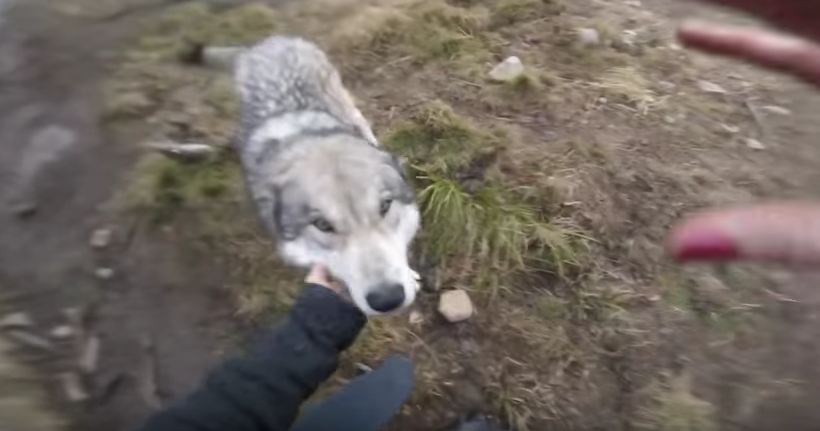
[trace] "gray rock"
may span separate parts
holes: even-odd
[[[206,160],[216,154],[216,148],[209,145],[197,143],[186,143],[164,142],[158,143],[151,143],[147,145],[153,149],[170,158],[186,162],[196,162]]]
[[[412,310],[409,314],[408,320],[410,324],[414,326],[418,326],[424,323],[424,317],[422,313],[420,311],[416,310]]]
[[[12,340],[23,346],[41,350],[51,353],[55,351],[53,344],[49,340],[27,331],[20,329],[13,329],[7,332],[8,337]]]
[[[524,73],[524,66],[520,59],[516,56],[511,56],[495,66],[490,72],[489,75],[491,79],[500,82],[509,82],[523,75]]]
[[[22,312],[17,312],[6,315],[0,320],[0,330],[7,329],[12,329],[29,328],[35,325],[34,324],[33,320],[28,313]]]
[[[791,110],[783,107],[772,105],[767,105],[765,106],[761,106],[759,109],[767,113],[775,114],[777,115],[788,116],[792,114]]]
[[[58,378],[64,395],[69,402],[76,403],[82,402],[88,400],[90,396],[83,386],[81,378],[79,374],[72,372],[67,372],[59,374]]]
[[[445,292],[441,295],[438,306],[439,313],[448,321],[452,323],[460,322],[469,319],[474,314],[474,307],[466,291],[458,289]]]
[[[103,280],[109,280],[113,277],[115,273],[113,269],[109,268],[105,268],[104,267],[100,268],[95,269],[95,275],[98,279]]]
[[[601,39],[600,34],[597,29],[589,28],[579,28],[577,31],[578,41],[581,46],[590,47],[595,46],[599,46],[601,43]]]
[[[112,230],[103,228],[93,231],[89,241],[90,246],[94,248],[100,249],[105,248],[110,244],[112,236]]]
[[[76,331],[73,326],[67,325],[61,325],[55,327],[51,330],[49,335],[53,338],[59,340],[64,340],[72,338],[76,335]]]
[[[767,148],[766,147],[763,143],[756,139],[751,138],[747,138],[746,137],[745,142],[748,148],[755,150],[764,150]]]
[[[699,88],[703,91],[707,93],[720,94],[726,94],[729,92],[719,85],[708,81],[703,80],[699,80],[697,84]]]
[[[202,52],[202,63],[209,67],[222,70],[231,70],[240,54],[246,50],[242,47],[227,47],[211,46],[209,47],[205,47]]]
[[[78,360],[78,366],[81,371],[87,374],[92,374],[97,370],[99,361],[100,347],[100,339],[96,336],[91,336],[86,339]]]

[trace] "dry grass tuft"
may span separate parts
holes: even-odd
[[[643,413],[644,421],[638,426],[642,429],[660,431],[717,431],[718,427],[715,416],[715,406],[708,402],[699,398],[692,394],[690,377],[685,374],[675,378],[666,386],[655,389],[656,393],[654,397],[655,401],[653,406],[645,409]]]
[[[625,104],[637,110],[640,114],[645,115],[653,108],[662,103],[663,99],[656,94],[652,89],[649,81],[635,67],[618,67],[610,69],[595,86],[603,90],[605,94],[614,99],[614,101]]]
[[[46,402],[47,396],[44,379],[38,377],[32,370],[21,364],[19,358],[15,357],[12,347],[4,337],[0,334],[0,429],[5,429],[17,431],[55,431],[65,429],[65,421],[55,414]]]

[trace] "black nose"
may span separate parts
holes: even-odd
[[[400,284],[387,284],[378,286],[372,291],[366,295],[367,302],[372,309],[378,312],[388,312],[396,309],[404,303],[405,298],[404,287]]]

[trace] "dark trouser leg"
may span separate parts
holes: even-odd
[[[378,368],[355,379],[337,393],[313,406],[309,406],[291,429],[293,431],[379,431],[399,412],[401,407],[410,397],[414,384],[413,364],[408,358],[400,356],[391,356]]]

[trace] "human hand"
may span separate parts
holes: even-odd
[[[676,258],[683,261],[705,261],[744,260],[771,261],[795,265],[820,265],[820,204],[792,202],[762,204],[750,207],[708,211],[690,218],[675,228],[667,244],[668,251]],[[820,2],[813,0],[711,0],[716,3],[739,9],[758,16],[803,38],[759,30],[692,22],[683,24],[678,35],[685,44],[708,51],[749,60],[765,66],[786,71],[820,86]]]
[[[759,17],[802,38],[763,30],[698,22],[688,22],[683,24],[679,30],[679,37],[686,45],[711,52],[735,57],[752,61],[761,65],[789,72],[814,84],[820,85],[820,4],[815,0],[711,0],[711,2],[735,8]]]
[[[306,283],[319,285],[327,288],[344,297],[347,296],[347,292],[343,285],[333,279],[328,270],[323,265],[314,265],[311,269],[305,280]]]

